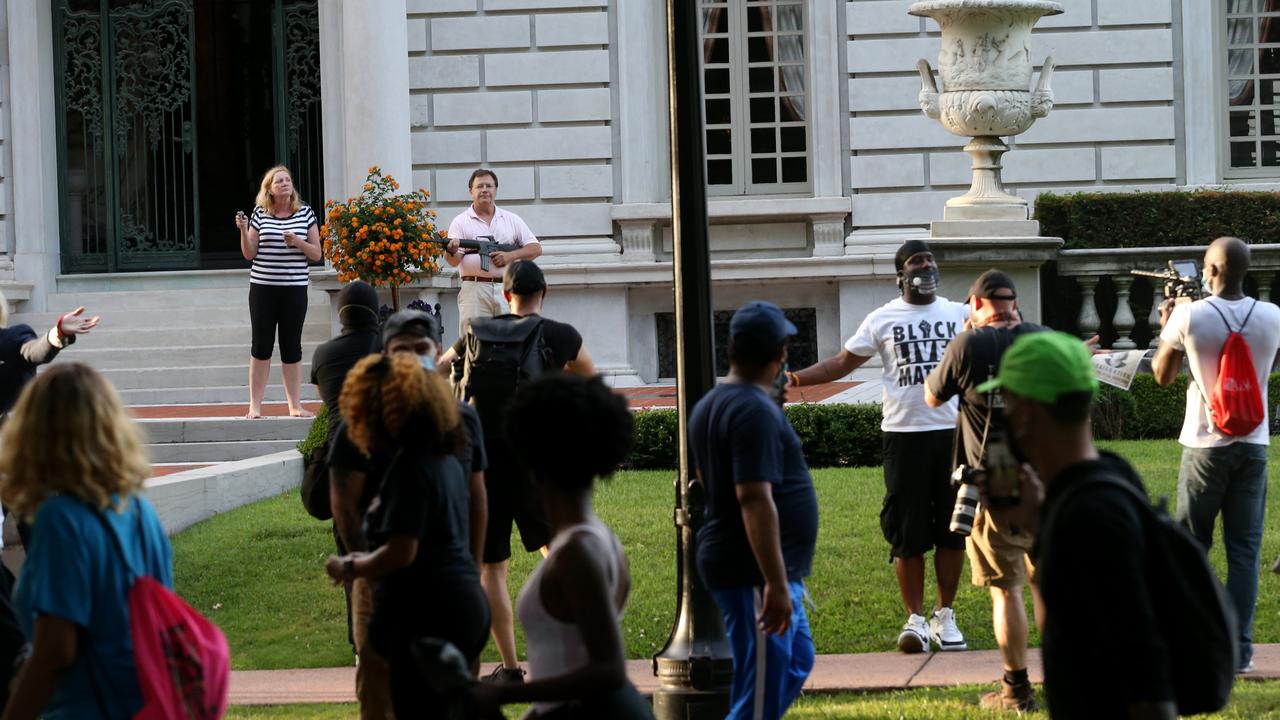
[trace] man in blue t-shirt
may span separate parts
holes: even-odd
[[[797,331],[777,306],[756,300],[740,308],[730,322],[730,377],[697,402],[689,421],[690,460],[707,493],[705,520],[697,535],[697,566],[703,580],[721,610],[733,653],[734,675],[728,718],[780,718],[798,695],[814,664],[814,646],[803,604],[805,578],[810,574],[818,527],[817,499],[798,436],[771,393],[783,384],[787,339]]]

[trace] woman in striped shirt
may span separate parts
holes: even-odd
[[[236,213],[243,257],[251,262],[249,304],[252,329],[249,387],[250,401],[247,418],[261,418],[263,397],[269,375],[272,352],[278,330],[284,387],[290,415],[297,417],[312,417],[301,405],[300,394],[302,349],[301,338],[308,302],[309,271],[308,260],[321,260],[322,252],[317,219],[311,208],[303,203],[295,190],[290,172],[285,166],[274,166],[263,175],[252,216]]]

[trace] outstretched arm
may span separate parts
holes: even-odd
[[[833,382],[847,375],[867,362],[871,356],[856,355],[843,348],[836,356],[825,359],[807,368],[794,372],[788,372],[788,385],[792,387],[818,384],[828,382]]]

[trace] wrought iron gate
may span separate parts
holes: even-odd
[[[194,14],[191,0],[102,1],[97,8],[85,7],[91,3],[59,0],[60,40],[55,49],[59,73],[60,174],[64,268],[68,272],[130,270],[195,267],[199,261],[195,120]]]

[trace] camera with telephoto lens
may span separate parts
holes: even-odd
[[[982,468],[971,468],[962,464],[952,473],[952,483],[958,488],[956,501],[949,527],[951,532],[966,536],[971,535],[980,495],[978,480],[983,478],[986,486],[986,501],[992,506],[1012,506],[1020,503],[1020,465],[1004,438],[1003,433],[994,432],[987,442]]]

